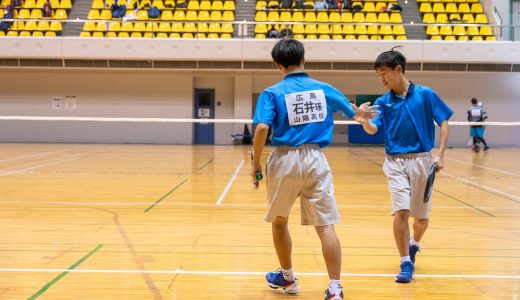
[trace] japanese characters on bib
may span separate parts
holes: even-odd
[[[323,90],[314,90],[310,91],[306,91],[293,93],[285,95],[285,99],[288,115],[289,125],[293,126],[317,122],[324,122],[327,115],[327,108],[325,96]]]

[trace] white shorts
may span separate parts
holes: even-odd
[[[298,147],[279,146],[271,153],[267,162],[266,178],[267,190],[268,209],[264,219],[267,222],[273,222],[277,216],[288,217],[295,201],[299,196],[301,203],[301,225],[307,225],[322,226],[338,224],[340,220],[335,201],[332,172],[325,156],[318,145],[303,145]]]
[[[388,188],[391,194],[392,206],[392,215],[401,210],[409,210],[411,217],[422,219],[429,218],[431,206],[431,200],[426,203],[423,203],[425,189],[429,170],[433,162],[431,154],[428,151],[423,153],[414,153],[395,155],[388,155],[384,161],[383,170],[387,177],[388,181]]]

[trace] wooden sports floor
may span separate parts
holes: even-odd
[[[265,184],[253,191],[249,176],[249,147],[237,146],[106,145],[79,144],[1,144],[0,152],[0,299],[323,299],[328,280],[318,238],[313,228],[299,225],[299,204],[294,207],[290,227],[293,238],[294,268],[300,281],[301,293],[297,296],[287,296],[265,286],[264,273],[279,268],[271,240],[271,225],[262,221],[265,208]],[[409,284],[394,283],[394,276],[398,269],[399,259],[392,235],[392,218],[389,214],[389,196],[381,166],[385,154],[381,147],[330,147],[325,150],[334,172],[335,190],[342,221],[336,228],[341,242],[343,255],[342,278],[346,299],[520,299],[520,149],[494,149],[476,154],[467,149],[449,149],[446,154],[446,169],[438,176],[433,194],[433,207],[430,227],[422,243],[422,251],[417,255],[415,280]]]

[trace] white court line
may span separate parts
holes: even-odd
[[[455,179],[469,184],[483,189],[489,191],[508,197],[513,198],[519,201],[520,201],[520,197],[515,195],[504,192],[500,190],[489,187],[463,178],[457,177],[459,176],[452,175],[444,171],[443,170],[442,174]]]
[[[214,204],[219,205],[220,205],[227,194],[238,174],[241,168],[244,163],[244,160],[242,159],[239,164],[238,166],[223,192],[220,196],[216,203]]]
[[[64,272],[75,273],[103,273],[150,274],[175,274],[198,275],[250,275],[254,276],[267,274],[264,272],[228,271],[192,271],[179,269],[173,270],[116,270],[94,269],[47,269],[25,268],[0,268],[0,272],[20,272],[53,273],[60,273]],[[461,278],[466,279],[470,278],[483,279],[520,279],[520,275],[498,275],[476,274],[417,274],[413,277],[428,278]],[[373,273],[341,273],[341,276],[350,277],[395,277],[395,274]],[[299,272],[295,274],[301,276],[311,276],[328,277],[328,274],[324,272]]]
[[[455,161],[461,163],[474,166],[485,169],[490,170],[508,175],[516,176],[520,176],[520,174],[510,172],[498,169],[477,164],[471,163],[456,159],[451,158],[447,158],[447,160]]]
[[[6,204],[19,205],[24,204],[33,205],[69,205],[74,206],[95,205],[133,206],[140,205],[149,205],[149,202],[112,202],[102,201],[98,202],[90,201],[85,202],[55,201],[44,201],[22,200],[0,200],[0,204]],[[176,206],[199,207],[212,207],[216,205],[213,203],[170,202],[172,203],[161,203],[161,206]],[[344,205],[338,204],[337,208],[369,208],[386,209],[390,208],[390,205]],[[255,207],[266,208],[265,204],[232,203],[231,203],[224,203],[219,205],[222,207]],[[479,206],[480,209],[497,210],[520,210],[520,207],[505,207]],[[475,207],[461,206],[435,206],[435,209],[464,209],[473,210]],[[299,207],[299,204],[295,204],[295,207]]]
[[[21,173],[32,170],[37,169],[43,167],[54,165],[70,161],[80,159],[76,157],[74,158],[72,158],[59,161],[45,164],[35,166],[22,169],[7,171],[0,170],[0,176],[6,176]]]
[[[52,154],[69,150],[70,149],[61,149],[59,150],[51,151],[47,152],[39,153],[28,155],[15,157],[7,159],[2,159],[1,158],[0,163],[5,162],[7,162],[17,160],[34,157],[43,156],[50,154]]]

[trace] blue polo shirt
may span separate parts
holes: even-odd
[[[376,100],[374,105],[379,105],[380,115],[370,122],[376,125],[378,129],[384,124],[385,144],[386,153],[390,155],[399,154],[428,152],[435,146],[435,126],[433,120],[439,125],[450,118],[453,112],[432,89],[424,86],[413,84],[411,81],[408,91],[404,99],[398,96],[391,90]]]
[[[253,124],[262,123],[272,126],[272,134],[271,144],[275,146],[287,145],[292,146],[297,146],[305,144],[316,144],[323,148],[331,143],[334,123],[332,113],[340,111],[349,117],[353,117],[355,113],[347,98],[338,90],[329,84],[310,78],[308,74],[302,72],[285,75],[284,79],[263,91],[258,100],[253,120]]]

